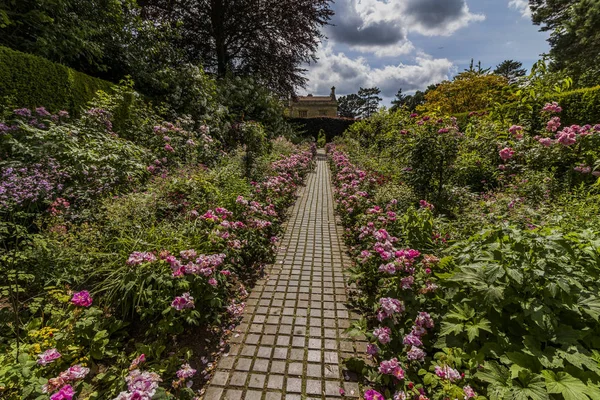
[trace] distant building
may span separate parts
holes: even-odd
[[[315,96],[311,95],[294,97],[290,99],[288,109],[290,117],[295,118],[333,117],[337,117],[337,102],[335,94],[335,87],[332,86],[330,96]]]

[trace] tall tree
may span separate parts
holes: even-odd
[[[283,94],[291,92],[296,88],[305,85],[306,81],[301,65],[315,61],[314,54],[323,36],[321,28],[327,24],[333,13],[330,7],[331,0],[140,0],[144,18],[157,22],[170,24],[179,29],[179,37],[176,41],[176,45],[184,49],[189,61],[202,63],[205,67],[223,77],[229,72],[235,75],[252,75],[272,88]]]
[[[338,116],[342,117],[351,118],[355,118],[359,116],[364,105],[364,100],[356,94],[351,94],[346,96],[342,96],[338,98]]]
[[[407,100],[407,95],[402,94],[402,89],[400,88],[396,94],[394,100],[392,100],[392,104],[391,111],[395,111],[399,109],[406,104]]]
[[[600,83],[600,3],[596,0],[530,0],[533,22],[540,26],[540,31],[550,31],[549,43],[551,48],[549,53],[552,62],[551,67],[553,71],[561,71],[573,78],[578,86],[588,86]]]
[[[376,113],[379,107],[379,103],[383,100],[378,96],[381,92],[378,87],[366,88],[361,87],[358,92],[358,97],[360,97],[364,102],[363,106],[361,110],[361,116],[365,118],[369,118],[372,114]]]
[[[498,65],[494,71],[495,74],[505,77],[508,80],[509,84],[515,83],[519,78],[525,75],[526,70],[522,68],[522,63],[517,61],[511,60],[505,60]]]
[[[459,74],[451,81],[445,81],[440,84],[434,89],[427,91],[425,95],[425,104],[416,108],[420,111],[429,112],[441,112],[447,114],[453,114],[471,111],[477,111],[487,108],[496,102],[503,102],[510,101],[505,89],[508,83],[505,78],[494,74],[481,74],[476,71],[470,71],[468,70]]]

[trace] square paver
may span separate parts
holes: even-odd
[[[298,378],[287,377],[287,383],[286,387],[288,393],[301,393],[302,391],[302,379]]]
[[[284,379],[283,375],[270,375],[268,379],[268,383],[267,387],[270,389],[279,389],[279,390],[283,389],[283,383]]]

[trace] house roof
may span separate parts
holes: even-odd
[[[315,96],[309,95],[307,96],[299,96],[294,99],[295,102],[337,102],[330,96]]]

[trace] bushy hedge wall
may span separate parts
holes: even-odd
[[[65,66],[47,60],[43,58],[31,55],[0,46],[0,107],[12,106],[33,108],[43,106],[52,112],[67,110],[73,114],[78,114],[83,106],[90,101],[98,90],[110,90],[113,84],[109,82],[83,74]]]
[[[563,109],[561,115],[561,119],[564,124],[594,124],[600,122],[600,86],[590,88],[578,89],[553,96],[554,100],[558,102]]]
[[[303,132],[303,136],[307,137],[312,136],[317,141],[318,134],[321,129],[326,133],[327,142],[331,142],[336,136],[341,136],[347,128],[349,128],[356,120],[352,119],[324,117],[319,117],[315,118],[289,118],[289,122],[295,126],[299,130]]]
[[[563,110],[560,115],[563,125],[580,124],[578,125],[591,124],[595,124],[600,122],[600,85],[595,87],[578,89],[548,96],[545,100],[540,102],[537,106],[538,111],[542,109],[546,102],[555,101],[559,103]],[[452,115],[457,118],[459,126],[462,128],[468,123],[470,112],[465,112]],[[511,103],[502,106],[502,108],[509,108],[515,104]],[[483,113],[488,112],[491,110],[479,110],[475,113]],[[533,127],[538,129],[538,126]]]

